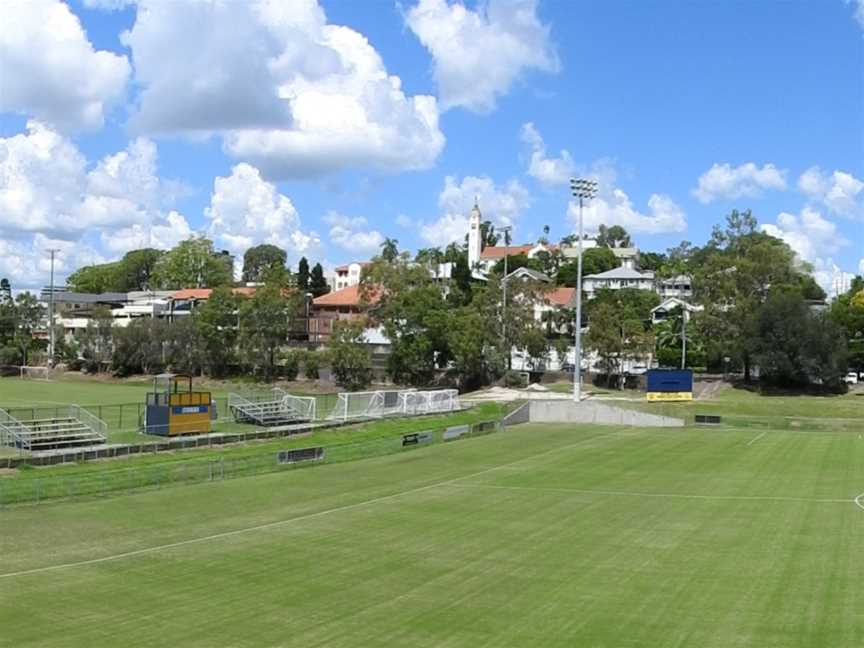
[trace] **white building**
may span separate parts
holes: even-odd
[[[611,270],[583,277],[583,290],[589,299],[593,298],[600,289],[617,290],[627,288],[655,291],[655,277],[653,271],[641,272],[631,267],[622,266]]]
[[[335,268],[331,283],[331,287],[335,291],[341,290],[348,287],[359,285],[362,271],[370,262],[352,262]]]

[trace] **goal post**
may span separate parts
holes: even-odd
[[[413,393],[414,390],[377,390],[362,392],[344,392],[338,394],[336,404],[328,418],[340,420],[346,420],[358,418],[379,418],[403,413],[404,408],[402,397],[404,393]]]
[[[20,366],[20,379],[41,380],[48,380],[50,373],[50,368],[46,366]]]
[[[430,413],[454,411],[460,409],[458,390],[452,389],[445,389],[402,393],[401,397],[402,403],[402,413],[406,415],[417,415]]]

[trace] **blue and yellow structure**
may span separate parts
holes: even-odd
[[[675,370],[653,369],[647,372],[646,393],[647,400],[656,402],[687,401],[693,400],[693,372],[689,370]]]
[[[212,400],[210,391],[194,391],[192,384],[192,377],[187,375],[161,374],[154,378],[154,390],[147,394],[144,429],[147,434],[170,436],[207,433],[211,431]]]

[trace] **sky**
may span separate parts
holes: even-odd
[[[204,234],[240,258],[248,246],[269,242],[285,248],[292,266],[303,256],[328,266],[372,257],[387,236],[409,251],[463,240],[475,196],[484,216],[499,226],[512,225],[514,243],[532,242],[548,227],[556,240],[575,230],[577,210],[569,194],[569,177],[590,177],[599,181],[599,194],[584,211],[585,228],[622,224],[642,250],[663,251],[685,240],[702,245],[731,209],[751,209],[765,231],[785,239],[828,289],[837,272],[864,273],[864,0],[726,2],[581,0],[365,0],[4,0],[0,5],[0,271],[18,290],[47,284],[50,249],[56,249],[57,282],[82,265],[110,261],[139,246],[168,248],[193,234]]]

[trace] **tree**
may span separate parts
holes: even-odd
[[[19,294],[12,304],[6,304],[3,308],[4,312],[2,317],[6,322],[3,326],[7,327],[6,333],[7,337],[7,342],[16,351],[19,365],[27,365],[30,357],[30,352],[36,348],[37,344],[33,337],[34,333],[43,321],[45,314],[45,309],[38,301],[35,296],[28,292]]]
[[[494,224],[491,221],[487,220],[480,223],[480,236],[481,250],[491,246],[492,247],[497,246],[501,236],[496,232]]]
[[[269,285],[256,291],[252,297],[243,301],[240,306],[239,313],[240,329],[238,339],[242,360],[255,374],[266,380],[272,380],[277,376],[277,353],[286,342],[290,329],[290,321],[292,313],[292,306],[282,293],[281,287]]]
[[[128,251],[117,265],[117,283],[110,288],[119,292],[142,291],[156,289],[153,279],[154,273],[160,259],[165,253],[165,251],[149,248]]]
[[[299,289],[305,293],[309,290],[309,284],[310,278],[308,261],[305,256],[299,259],[297,277],[297,285]]]
[[[795,255],[786,243],[758,230],[756,220],[749,211],[743,212],[734,211],[727,216],[725,229],[715,225],[710,242],[701,252],[699,262],[694,264],[694,295],[706,308],[694,321],[709,354],[709,364],[718,365],[721,358],[728,357],[744,368],[745,380],[750,380],[754,339],[746,333],[760,307],[768,297],[770,291],[783,288],[801,289],[801,273],[796,266]]]
[[[462,391],[474,389],[487,384],[502,374],[506,366],[505,358],[500,346],[500,333],[497,328],[497,320],[486,317],[484,310],[476,307],[486,301],[484,297],[486,291],[485,287],[480,289],[482,293],[471,307],[463,307],[454,311],[447,334],[451,357],[450,372],[456,380],[458,386]]]
[[[454,264],[452,272],[452,289],[449,296],[451,303],[458,305],[462,305],[470,303],[472,290],[472,274],[468,264],[467,254],[463,254],[458,257]]]
[[[326,294],[330,292],[330,287],[324,275],[323,268],[320,263],[316,263],[311,272],[308,289],[314,297],[317,297]]]
[[[437,368],[446,364],[449,352],[446,343],[449,305],[441,290],[425,267],[399,260],[390,264],[381,260],[366,267],[361,286],[361,294],[368,302],[373,293],[376,297],[376,302],[370,312],[371,322],[382,326],[391,346],[387,361],[387,371],[394,383],[422,386],[433,382]]]
[[[415,262],[424,264],[435,265],[444,262],[444,254],[440,248],[434,247],[429,248],[423,248],[418,250],[415,256]]]
[[[539,259],[535,258],[530,258],[524,253],[509,255],[506,260],[507,272],[509,274],[520,268],[524,267],[541,272],[543,271],[543,266]],[[503,257],[496,262],[492,269],[493,272],[503,277],[505,266],[505,261]]]
[[[598,229],[598,233],[596,237],[597,245],[599,246],[612,248],[615,247],[631,247],[632,244],[630,236],[626,229],[619,225],[614,225],[610,227],[601,224]]]
[[[841,328],[846,339],[849,351],[849,365],[860,371],[864,369],[864,278],[858,276],[853,280],[850,290],[840,296],[831,304],[830,318]]]
[[[371,356],[365,339],[363,323],[358,321],[337,321],[328,348],[332,371],[337,383],[350,391],[362,390],[368,387],[372,379]]]
[[[109,365],[112,359],[113,349],[113,319],[110,309],[105,306],[98,306],[94,308],[86,328],[80,335],[79,343],[85,369],[91,373],[96,373],[101,371]]]
[[[642,271],[650,271],[659,272],[666,263],[667,262],[667,258],[665,254],[653,252],[644,252],[639,254],[639,266]]]
[[[157,373],[164,367],[164,350],[163,345],[166,339],[167,325],[165,321],[158,319],[144,317],[132,320],[127,327],[116,327],[112,332],[113,347],[111,364],[115,374],[119,376],[125,376],[138,373],[149,374]]]
[[[237,342],[239,298],[226,286],[214,289],[207,301],[196,310],[195,317],[196,332],[200,347],[202,363],[208,374],[214,377],[221,377],[227,374],[230,367],[235,360],[235,350]]]
[[[277,246],[270,244],[261,244],[247,249],[244,255],[242,277],[243,281],[260,283],[267,281],[283,284],[286,272],[285,266],[287,259],[286,252]]]
[[[68,277],[67,284],[74,292],[89,293],[102,293],[115,290],[120,280],[121,270],[119,262],[87,266],[78,269]]]
[[[204,287],[214,288],[221,285],[230,285],[233,281],[230,256],[216,251],[211,240],[204,237],[193,236],[178,245],[159,259],[154,272],[154,282],[163,289],[177,289],[195,287],[199,288]]]
[[[753,356],[760,368],[760,381],[782,386],[802,386],[814,381],[829,389],[840,389],[847,365],[847,351],[845,337],[840,327],[827,316],[813,314],[799,290],[782,289],[773,291],[760,307],[746,329],[753,342]]]
[[[381,245],[381,258],[388,263],[394,262],[399,257],[398,240],[387,237]]]
[[[583,250],[583,276],[604,272],[616,268],[618,264],[617,259],[611,249],[604,247],[599,247]],[[561,265],[556,276],[557,285],[576,287],[578,272],[578,258]]]
[[[7,278],[2,278],[0,281],[0,304],[5,303],[12,301],[12,295],[11,284]]]

